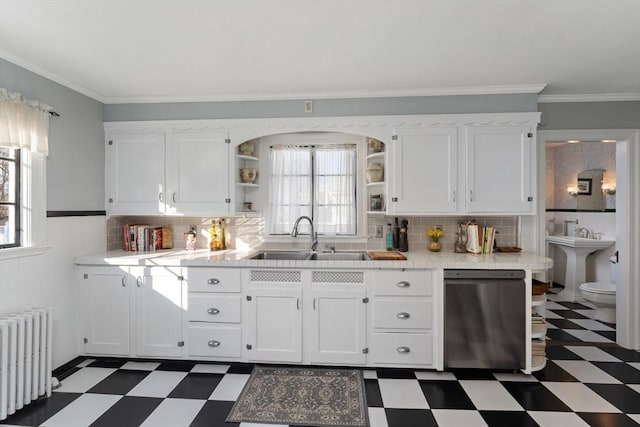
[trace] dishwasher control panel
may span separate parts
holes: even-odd
[[[476,269],[444,269],[444,279],[491,279],[495,280],[510,279],[525,279],[525,270],[498,270]]]

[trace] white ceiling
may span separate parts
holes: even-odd
[[[539,92],[547,100],[640,99],[640,0],[310,0],[146,1],[140,0],[14,1],[0,0],[0,56],[106,103],[387,96],[475,93],[506,93]]]

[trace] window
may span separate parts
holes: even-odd
[[[310,145],[299,144],[277,145],[271,146],[269,155],[270,167],[270,234],[277,235],[289,234],[296,219],[304,214],[313,220],[318,234],[355,236],[357,232],[356,225],[356,185],[357,179],[356,170],[357,150],[355,144],[335,144],[327,142]],[[300,233],[310,233],[309,223],[304,222],[300,224]]]
[[[20,150],[0,147],[0,248],[20,246]]]

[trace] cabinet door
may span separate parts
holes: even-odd
[[[391,214],[448,213],[454,213],[458,210],[457,177],[458,145],[457,128],[425,128],[399,129],[395,131],[397,139],[391,143],[390,158],[390,202],[387,207]]]
[[[168,160],[168,183],[167,212],[172,213],[198,215],[208,215],[227,214],[230,208],[229,197],[229,146],[227,142],[227,133],[221,132],[187,132],[172,134]]]
[[[258,361],[291,362],[302,362],[302,356],[302,293],[300,289],[251,288],[247,294],[247,311],[248,315],[247,338],[249,360]]]
[[[107,185],[106,194],[107,200],[106,207],[109,214],[156,214],[164,212],[165,186],[165,135],[160,133],[150,134],[128,134],[108,135],[106,148],[107,166]]]
[[[310,330],[310,362],[315,363],[348,364],[366,364],[366,305],[363,300],[365,296],[365,288],[356,290],[337,290],[315,289],[311,290],[311,304],[313,320]]]
[[[535,207],[533,202],[532,175],[532,150],[533,132],[529,126],[499,126],[473,127],[467,128],[467,145],[468,157],[467,180],[467,211],[483,213],[519,213],[524,214],[535,213]]]
[[[136,350],[137,356],[164,357],[176,357],[182,355],[182,323],[183,301],[183,282],[180,273],[180,269],[162,268],[140,268],[131,270],[135,276]]]
[[[128,273],[117,267],[94,267],[81,270],[82,278],[81,282],[84,293],[84,342],[85,353],[90,354],[115,355],[128,356],[130,351],[130,336],[129,332],[130,322],[130,299]]]

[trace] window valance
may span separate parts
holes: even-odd
[[[23,149],[47,155],[48,151],[49,118],[52,107],[42,102],[35,100],[28,100],[18,93],[13,93],[4,88],[0,88],[0,146]]]

